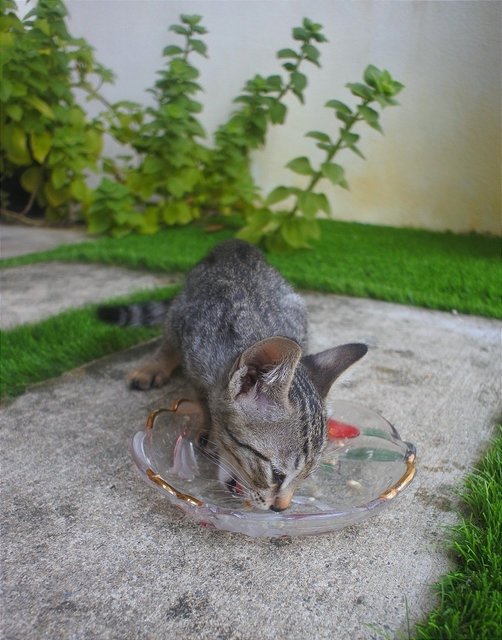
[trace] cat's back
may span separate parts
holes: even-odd
[[[172,309],[171,320],[177,330],[185,352],[196,354],[198,361],[203,360],[205,366],[212,358],[217,367],[221,368],[254,342],[273,335],[282,335],[295,340],[305,348],[307,347],[307,315],[303,300],[274,268],[268,264],[260,250],[241,240],[229,240],[215,248],[189,274],[184,288]]]
[[[262,252],[258,248],[240,240],[235,239],[226,241],[215,248],[192,270],[187,279],[185,289],[187,294],[206,292],[210,295],[217,293],[223,294],[237,301],[243,301],[243,293],[251,299],[259,298],[264,300],[270,298],[277,302],[278,298],[274,294],[274,288],[278,288],[277,295],[292,293],[292,288],[276,270],[267,263]]]

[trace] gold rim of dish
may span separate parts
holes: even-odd
[[[389,501],[396,497],[403,489],[411,483],[416,474],[416,455],[414,451],[408,453],[405,458],[406,469],[400,479],[389,488],[379,495],[378,499],[385,501]],[[188,494],[181,492],[163,478],[152,469],[149,466],[146,470],[146,474],[149,480],[156,484],[174,497],[192,506],[199,507],[204,505],[204,502],[197,498]],[[176,413],[182,403],[191,401],[185,398],[181,398],[173,402],[170,408],[165,407],[159,408],[150,412],[146,420],[145,429],[146,432],[153,430],[157,417],[162,413]]]
[[[163,477],[156,473],[150,467],[146,469],[146,474],[149,480],[156,484],[173,496],[186,503],[192,506],[199,507],[205,504],[200,500],[190,495],[182,492],[166,481]],[[180,405],[185,402],[191,402],[183,397],[173,402],[170,408],[163,407],[151,411],[146,420],[145,431],[149,431],[153,430],[156,419],[160,414],[165,412],[176,413]]]

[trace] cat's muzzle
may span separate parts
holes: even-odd
[[[289,492],[282,495],[275,496],[273,503],[270,507],[270,509],[276,512],[281,512],[289,507],[293,496],[293,492]]]

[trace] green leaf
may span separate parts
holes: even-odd
[[[319,32],[322,28],[322,26],[320,23],[316,23],[312,22],[309,18],[305,17],[302,22],[303,27],[309,31],[311,33]]]
[[[24,97],[28,94],[28,89],[26,83],[16,82],[12,82],[11,88],[12,96],[15,97]],[[0,84],[0,90],[5,85],[5,81]]]
[[[284,123],[287,111],[287,107],[282,103],[274,100],[270,106],[269,111],[270,119],[273,124],[282,124]]]
[[[314,220],[307,220],[303,218],[293,217],[285,218],[280,227],[280,233],[285,242],[291,247],[296,249],[303,248],[309,248],[308,239],[314,239],[319,238],[320,231],[317,222]]]
[[[373,128],[377,130],[381,133],[384,133],[379,123],[379,115],[377,111],[369,107],[361,104],[358,108],[358,112],[367,123]]]
[[[318,66],[320,66],[318,60],[320,56],[320,51],[314,46],[310,44],[305,44],[302,46],[302,50],[306,57],[306,59]]]
[[[236,234],[236,238],[243,240],[252,244],[258,244],[264,235],[262,231],[259,229],[254,228],[247,224],[239,230]]]
[[[56,167],[51,174],[51,182],[55,189],[58,190],[62,188],[66,182],[67,178],[67,174],[65,168],[61,167]],[[52,205],[55,206],[57,205]]]
[[[320,193],[308,192],[307,191],[301,193],[298,199],[298,205],[300,209],[305,215],[308,218],[314,218],[319,211],[323,211],[329,215],[331,212],[331,208],[329,202],[324,194]]]
[[[321,142],[330,143],[331,143],[331,139],[329,135],[325,133],[318,131],[311,131],[304,135],[308,137],[315,139]]]
[[[335,163],[330,162],[326,162],[321,165],[321,171],[323,176],[330,180],[332,184],[337,185],[341,183],[344,179],[344,169],[339,165]]]
[[[370,86],[374,88],[379,89],[379,84],[381,72],[378,68],[373,65],[368,65],[364,72],[364,81]]]
[[[47,132],[45,132],[38,134],[33,132],[30,137],[31,148],[33,156],[40,164],[42,164],[51,148],[52,144],[53,138],[51,134]]]
[[[186,36],[190,35],[190,30],[180,25],[171,25],[169,28],[170,31],[172,31],[177,34]]]
[[[304,248],[309,245],[306,245],[301,222],[302,222],[300,218],[290,218],[285,219],[280,228],[280,232],[282,237],[290,247],[297,249],[300,248]]]
[[[278,230],[280,223],[278,216],[268,209],[260,209],[252,212],[248,217],[246,223],[246,224],[235,236],[252,243],[258,243],[265,235],[273,233]]]
[[[202,18],[202,16],[195,14],[192,15],[188,14],[181,14],[180,16],[180,20],[184,23],[189,25],[193,27],[193,26],[197,25],[201,22]]]
[[[47,182],[44,184],[43,191],[44,195],[46,198],[49,205],[56,208],[60,206],[64,203],[69,199],[69,193],[68,189],[58,189],[54,187],[51,183]]]
[[[80,107],[76,106],[69,109],[66,113],[67,118],[69,123],[78,127],[82,127],[85,125],[86,117],[84,111]]]
[[[142,216],[141,221],[138,227],[138,232],[143,235],[153,235],[159,231],[159,211],[157,207],[148,207],[145,211]]]
[[[16,41],[13,33],[8,33],[2,32],[4,33],[0,33],[0,47],[3,49],[1,50],[13,47]]]
[[[207,46],[202,40],[194,39],[190,39],[189,43],[193,50],[202,55],[206,57],[207,57]]]
[[[162,174],[165,169],[165,165],[162,160],[154,156],[150,155],[146,157],[141,169],[143,173],[148,175],[157,174]]]
[[[98,158],[101,154],[103,146],[103,137],[101,131],[94,129],[88,129],[85,133],[85,141],[87,153],[94,158]]]
[[[299,55],[293,50],[289,48],[285,48],[277,52],[277,58],[281,59],[290,58],[294,59],[298,59]]]
[[[40,186],[43,176],[43,172],[41,167],[30,167],[25,171],[21,174],[20,181],[23,188],[29,193],[33,193]]]
[[[299,93],[303,91],[307,85],[307,77],[303,74],[297,71],[293,71],[291,75],[291,83],[295,91]]]
[[[8,158],[13,164],[22,166],[32,164],[32,159],[27,146],[27,139],[23,127],[17,124],[12,123],[3,127],[2,136],[2,145],[5,149]]]
[[[51,35],[50,29],[50,25],[46,19],[39,19],[34,22],[34,27],[40,29],[44,35],[49,36]]]
[[[102,214],[105,212],[89,215],[87,229],[90,235],[99,235],[103,234],[109,230],[113,224],[111,219]]]
[[[55,117],[54,113],[51,107],[44,101],[37,96],[33,95],[29,95],[25,97],[27,102],[33,107],[48,119],[53,120]]]
[[[351,108],[344,103],[340,101],[336,100],[328,100],[330,101],[326,102],[325,107],[334,109],[338,112],[340,112],[350,116],[352,112]]]
[[[374,91],[369,87],[363,84],[359,83],[349,83],[345,85],[351,92],[354,96],[360,97],[366,100],[374,100]]]
[[[0,84],[0,100],[5,103],[9,100],[10,96],[11,96],[13,87],[11,81],[10,83],[8,79],[4,78],[3,78],[1,83]]]
[[[199,177],[199,172],[194,168],[181,171],[176,174],[169,175],[165,182],[166,189],[174,198],[178,199],[180,198],[192,190]]]
[[[292,30],[293,39],[303,41],[308,41],[310,37],[309,33],[305,28],[299,27],[297,27]]]
[[[326,213],[327,215],[331,214],[331,206],[329,201],[325,194],[321,193],[322,194],[317,194],[319,197],[320,209]]]
[[[165,56],[169,56],[178,55],[183,53],[183,49],[181,47],[174,45],[170,45],[166,47],[165,47],[162,53],[164,57]]]
[[[165,223],[169,225],[178,224],[187,224],[193,220],[195,216],[191,207],[183,201],[167,203],[162,210],[162,217]]]
[[[78,201],[83,201],[87,198],[89,191],[86,184],[85,184],[84,180],[80,179],[74,179],[70,185],[70,192],[73,198]]]
[[[358,134],[346,131],[342,131],[340,136],[342,140],[345,144],[345,147],[350,149],[357,155],[363,159],[366,159],[364,155],[356,145],[360,138]]]
[[[185,111],[181,105],[176,103],[172,103],[165,106],[164,111],[167,116],[174,119],[179,119],[184,117]]]
[[[288,168],[296,173],[303,175],[314,175],[315,172],[311,166],[309,159],[306,157],[298,157],[289,162],[286,166]]]
[[[361,137],[357,134],[349,131],[341,131],[341,138],[347,147],[351,147],[357,143]]]
[[[315,192],[304,191],[299,194],[298,199],[298,209],[308,218],[314,218],[320,210],[325,210],[327,200],[323,194],[313,193]]]
[[[375,100],[379,103],[382,108],[389,106],[395,106],[399,105],[399,102],[393,98],[386,96],[382,94],[376,94],[375,96]]]
[[[17,104],[10,104],[5,107],[5,110],[8,116],[13,120],[17,122],[21,121],[23,115],[23,111],[21,106]]]
[[[392,95],[396,95],[402,91],[404,89],[405,85],[397,81],[392,81]]]
[[[281,91],[283,87],[282,84],[282,77],[279,75],[273,75],[266,78],[267,87],[269,90],[276,91]]]
[[[287,187],[282,186],[278,186],[269,193],[265,200],[265,205],[268,206],[272,205],[289,197],[292,193],[292,189]]]
[[[200,35],[206,34],[208,33],[207,29],[204,27],[200,25],[193,25],[192,27],[192,31],[195,33],[202,34]]]

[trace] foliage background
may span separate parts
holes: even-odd
[[[274,2],[220,0],[213,2],[190,0],[183,2],[87,2],[68,0],[71,31],[87,38],[96,48],[96,57],[116,72],[117,83],[104,89],[109,100],[130,99],[152,104],[152,98],[144,89],[154,84],[168,36],[168,25],[177,21],[180,11],[203,15],[209,58],[197,60],[206,108],[199,118],[209,134],[227,118],[245,80],[257,73],[268,75],[277,71],[276,50],[289,45],[291,29],[306,16],[322,24],[330,45],[322,47],[322,69],[310,69],[305,109],[291,96],[288,100],[290,110],[287,127],[272,127],[266,148],[253,152],[253,171],[258,183],[266,192],[290,179],[291,174],[284,166],[291,158],[311,154],[311,143],[303,134],[312,129],[330,130],[334,115],[322,107],[328,99],[346,97],[345,83],[358,80],[367,64],[389,69],[407,88],[399,97],[401,106],[384,114],[385,138],[376,132],[365,131],[362,148],[368,163],[348,153],[341,158],[351,185],[350,192],[326,185],[325,192],[331,202],[335,219],[401,226],[500,233],[500,160],[501,138],[500,122],[502,38],[499,28],[502,10],[500,3],[452,2],[400,2],[386,1],[362,3],[333,0]],[[298,176],[297,185],[303,185],[303,178]],[[311,156],[313,162],[323,157]]]

